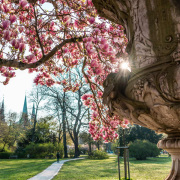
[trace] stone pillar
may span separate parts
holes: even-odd
[[[158,147],[163,149],[167,151],[171,156],[172,160],[172,166],[169,176],[165,179],[168,180],[179,180],[180,178],[180,136],[178,137],[169,137],[163,140],[160,140],[158,143]]]
[[[92,0],[100,15],[116,23],[123,25],[129,42],[126,49],[129,55],[129,59],[132,71],[132,73],[122,72],[122,70],[118,73],[109,75],[104,83],[104,93],[103,97],[104,103],[108,105],[110,110],[111,115],[116,114],[123,118],[129,119],[131,123],[134,123],[154,130],[159,133],[164,133],[168,134],[168,138],[159,142],[158,147],[165,149],[172,155],[173,165],[171,173],[167,180],[176,180],[180,179],[179,175],[180,171],[179,164],[179,159],[180,145],[179,141],[180,127],[180,0]]]

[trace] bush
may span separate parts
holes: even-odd
[[[36,143],[32,143],[28,145],[25,148],[25,152],[30,155],[30,158],[55,158],[56,156],[57,151],[59,150],[60,152],[60,158],[64,157],[63,156],[63,154],[62,150],[63,152],[62,148],[63,149],[62,145],[55,145],[52,143],[42,143],[34,144]]]
[[[10,152],[0,152],[0,159],[9,159],[10,156],[14,154]]]
[[[99,150],[94,150],[96,151],[92,151],[91,154],[90,152],[88,158],[91,159],[108,159],[109,157],[107,153]]]
[[[79,148],[80,154],[88,154],[88,148],[84,147],[81,147]]]
[[[75,153],[75,149],[69,149],[69,155],[72,159],[74,157]]]
[[[18,156],[18,158],[26,158],[27,156],[27,155],[24,148],[23,147],[19,147],[15,150],[15,154],[19,155]]]
[[[159,155],[160,154],[160,150],[157,148],[156,144],[150,143],[149,141],[145,140],[141,141],[143,140],[137,140],[135,141],[129,145],[130,155],[131,157],[135,157],[138,160],[144,160],[148,157],[155,157]]]
[[[58,144],[56,144],[56,151],[59,151],[60,155],[60,158],[63,158],[64,152],[64,148],[62,144],[60,143]]]

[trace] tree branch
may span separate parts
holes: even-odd
[[[70,43],[74,42],[74,43],[78,41],[78,42],[82,42],[83,38],[81,37],[77,38],[73,38],[64,40],[63,42],[58,45],[55,46],[48,54],[43,57],[38,61],[34,63],[29,64],[21,62],[16,59],[12,60],[2,59],[0,57],[0,67],[4,66],[9,67],[13,67],[17,68],[21,70],[23,70],[31,68],[36,68],[46,62],[52,57],[53,57],[55,53],[65,45],[68,43]]]

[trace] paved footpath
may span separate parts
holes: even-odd
[[[83,158],[73,158],[75,159],[62,160],[58,162],[60,163],[54,162],[53,164],[43,171],[35,176],[27,180],[50,180],[54,178],[54,176],[56,176],[61,168],[65,162],[74,160],[85,159]]]

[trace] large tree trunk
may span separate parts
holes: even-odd
[[[88,141],[89,150],[88,153],[90,154],[92,151],[92,146],[91,148],[92,145],[91,140],[92,142],[91,137],[91,135],[89,133],[88,138],[89,143]],[[89,110],[88,113],[89,115]]]
[[[67,148],[66,137],[66,121],[64,115],[61,115],[64,117],[62,118],[63,124],[63,139],[64,153],[64,158],[68,158]]]
[[[180,180],[180,95],[180,0],[96,0],[92,0],[100,15],[124,26],[127,37],[129,42],[126,49],[128,53],[132,72],[125,74],[122,69],[118,74],[110,74],[104,83],[104,102],[109,105],[110,114],[117,114],[122,118],[126,118],[130,120],[130,122],[152,129],[159,133],[164,133],[168,134],[168,138],[159,142],[158,146],[167,150],[172,155],[173,165],[171,173],[167,179],[170,180]],[[111,92],[108,91],[111,87]]]
[[[64,152],[64,158],[68,158],[67,148],[66,133],[66,116],[65,101],[65,94],[64,92],[63,101],[62,116],[63,131],[63,138]]]
[[[79,146],[78,140],[78,136],[74,134],[74,141],[75,153],[74,157],[77,158],[78,158],[80,154],[78,144]]]

